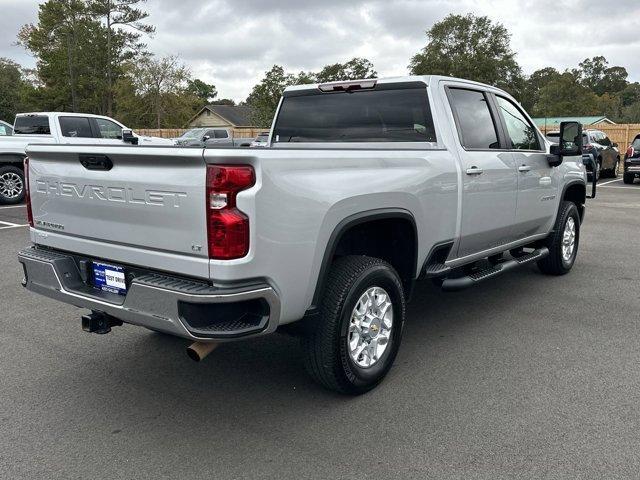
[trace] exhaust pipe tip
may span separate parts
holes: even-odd
[[[214,342],[193,342],[186,350],[187,354],[189,358],[196,362],[199,362],[203,360],[214,350],[218,347],[219,344]]]

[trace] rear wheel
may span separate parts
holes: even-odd
[[[608,176],[612,178],[616,178],[619,176],[620,164],[620,160],[621,159],[617,158],[613,167],[608,173],[609,174]]]
[[[307,371],[315,380],[326,388],[347,394],[356,395],[364,393],[375,387],[385,377],[392,365],[400,345],[405,315],[405,302],[402,284],[398,275],[392,266],[380,259],[363,256],[348,256],[336,260],[329,273],[326,289],[320,308],[320,319],[310,327],[302,341]]]
[[[14,204],[22,202],[25,196],[25,184],[24,175],[22,169],[11,165],[7,165],[0,167],[0,204]]]
[[[573,202],[563,201],[560,207],[559,213],[555,224],[553,233],[547,238],[545,246],[549,249],[549,255],[538,262],[538,266],[543,273],[551,275],[563,275],[569,272],[574,265],[577,254],[579,244],[580,224],[580,218],[578,210],[576,206]]]
[[[624,183],[627,184],[633,184],[635,179],[635,175],[633,174],[624,173],[623,178]]]

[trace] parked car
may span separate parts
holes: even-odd
[[[590,129],[583,132],[583,153],[591,154],[596,161],[596,179],[603,177],[609,177],[614,178],[618,177],[621,165],[620,155],[617,143],[613,143],[604,132],[597,130]]]
[[[12,125],[8,123],[1,120],[0,121],[0,136],[9,136],[13,134],[13,129]]]
[[[268,146],[269,132],[263,132],[256,136],[255,140],[251,142],[250,146],[253,147],[259,147],[263,148]]]
[[[13,204],[21,202],[24,198],[24,183],[23,162],[27,145],[36,143],[85,144],[114,145],[123,143],[123,131],[129,131],[126,127],[112,118],[95,115],[60,112],[39,112],[35,113],[21,113],[16,116],[12,136],[0,137],[0,204]],[[140,145],[173,145],[170,140],[161,138],[133,135],[134,140]]]
[[[33,245],[19,253],[26,289],[92,311],[82,317],[83,330],[102,334],[125,322],[189,339],[189,356],[200,361],[220,343],[266,335],[285,328],[300,335],[305,364],[312,377],[325,387],[348,394],[360,394],[377,386],[389,371],[400,347],[406,308],[417,279],[438,279],[443,290],[459,290],[535,262],[543,273],[556,276],[568,273],[576,260],[586,199],[586,173],[581,157],[581,126],[574,122],[562,123],[560,145],[548,143],[519,104],[507,92],[481,83],[447,77],[427,76],[306,85],[287,88],[276,115],[270,149],[198,149],[108,146],[34,145],[28,146],[29,220]],[[563,288],[556,280],[548,288]],[[301,320],[300,329],[287,326]],[[92,158],[91,169],[81,162]],[[515,293],[501,296],[506,303]]]
[[[197,146],[202,147],[205,145],[205,141],[211,140],[214,142],[225,143],[229,143],[232,137],[232,134],[230,130],[223,128],[213,129],[215,128],[195,128],[188,130],[181,136],[175,139],[175,145],[182,146]]]
[[[623,180],[625,184],[633,184],[635,179],[640,177],[640,134],[638,134],[626,151],[624,159],[624,167]]]

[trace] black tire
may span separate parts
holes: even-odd
[[[620,159],[616,157],[616,160],[612,168],[613,169],[607,170],[607,177],[612,178],[617,178],[619,175]]]
[[[11,165],[0,166],[0,204],[14,204],[21,203],[25,197],[25,182],[23,170],[21,168]],[[16,193],[13,188],[7,189],[7,187],[19,187]]]
[[[635,175],[633,174],[624,173],[623,178],[623,182],[626,184],[633,184],[635,179]]]
[[[578,210],[574,202],[562,201],[553,231],[547,239],[545,245],[549,250],[549,255],[538,262],[539,269],[544,273],[550,275],[563,275],[569,272],[574,265],[579,246],[580,232],[580,218]],[[575,227],[575,242],[573,251],[569,259],[563,258],[562,246],[565,227],[572,217]]]
[[[302,338],[302,344],[306,369],[315,381],[327,388],[344,394],[357,395],[367,392],[380,383],[391,367],[400,346],[405,314],[405,300],[402,284],[398,275],[392,266],[380,259],[363,256],[348,256],[337,259],[330,269],[324,294],[320,307],[320,318],[310,325],[308,331]],[[351,315],[363,294],[370,288],[375,286],[385,289],[392,303],[393,319],[387,347],[376,362],[369,367],[362,367],[353,360],[349,352],[348,339]]]

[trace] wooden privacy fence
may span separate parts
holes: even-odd
[[[164,138],[172,138],[179,137],[189,129],[134,129],[135,132],[140,135]],[[269,128],[231,128],[234,138],[254,138],[260,133],[269,131]],[[226,128],[224,127],[210,127],[211,129],[218,128]]]
[[[613,142],[618,143],[621,152],[625,150],[635,137],[636,135],[640,134],[640,124],[598,124],[594,125],[582,126],[586,129],[595,129],[603,131]],[[188,129],[135,129],[137,134],[165,138],[172,138],[181,136]],[[255,138],[259,133],[268,131],[270,129],[260,128],[232,128],[234,138]],[[560,126],[549,126],[539,128],[544,135],[549,131],[557,131]]]
[[[636,135],[640,134],[640,124],[597,124],[593,125],[583,126],[583,129],[594,129],[602,131],[610,138],[612,142],[617,143],[621,153],[624,153],[631,142],[632,142]],[[550,131],[559,131],[559,125],[556,126],[547,126],[545,131],[545,127],[540,127],[541,132],[545,134]]]

